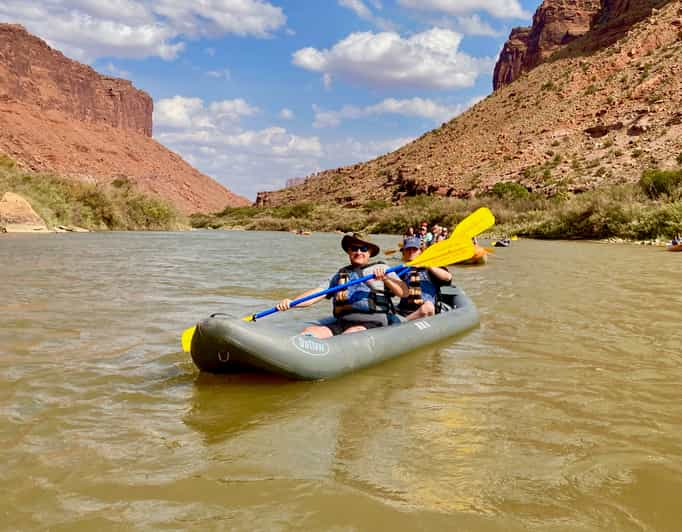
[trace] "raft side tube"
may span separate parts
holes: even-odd
[[[309,380],[336,377],[427,346],[458,335],[479,325],[478,313],[473,303],[462,290],[454,287],[442,287],[442,300],[451,308],[432,317],[346,335],[340,335],[327,339],[319,339],[299,334],[307,324],[325,321],[304,322],[299,319],[289,319],[285,313],[277,320],[270,318],[253,322],[215,317],[201,320],[192,341],[191,354],[194,362],[200,370],[215,373],[225,373],[258,370],[277,373],[292,378]]]

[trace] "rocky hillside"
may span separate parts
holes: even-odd
[[[0,24],[0,154],[6,154],[30,170],[50,171],[90,181],[107,183],[119,178],[127,179],[143,192],[154,194],[168,200],[185,213],[218,211],[228,205],[246,205],[248,200],[234,194],[152,139],[152,99],[145,93],[135,88],[129,81],[100,75],[92,68],[69,59],[17,25]]]
[[[601,0],[598,12],[591,14],[589,29],[578,36],[591,1],[544,0],[527,35],[536,35],[540,51],[534,53],[542,62],[523,75],[509,74],[509,82],[465,113],[398,150],[368,162],[322,172],[293,187],[279,191],[259,194],[258,202],[266,206],[291,202],[329,200],[352,206],[374,199],[400,201],[403,197],[421,194],[466,197],[489,190],[496,182],[512,181],[548,195],[588,190],[602,184],[637,181],[644,169],[673,167],[682,149],[682,7],[679,1]],[[574,24],[567,39],[558,38],[560,24],[549,15],[564,12]],[[567,5],[582,6],[578,17]],[[548,43],[554,54],[542,47]]]

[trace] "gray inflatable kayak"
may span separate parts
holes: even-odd
[[[313,319],[310,309],[292,310],[255,321],[247,321],[215,315],[198,323],[191,342],[191,357],[200,370],[213,373],[227,373],[258,370],[276,373],[291,378],[308,380],[332,378],[372,365],[456,336],[479,325],[479,318],[477,308],[461,289],[454,287],[442,287],[443,311],[429,318],[412,321],[404,321],[398,324],[366,331],[320,339],[299,334],[307,325],[324,323],[332,318]]]

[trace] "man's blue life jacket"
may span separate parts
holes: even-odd
[[[392,311],[392,306],[384,291],[375,285],[384,285],[376,280],[356,284],[334,293],[333,306],[333,314],[337,319],[349,314],[358,313],[370,314],[379,313],[387,314]],[[350,265],[340,269],[330,281],[330,287],[337,286],[360,278],[372,273],[375,266],[382,263],[373,263],[363,267],[354,267]]]

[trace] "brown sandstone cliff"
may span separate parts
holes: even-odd
[[[515,80],[522,74],[532,69],[558,50],[588,31],[596,14],[601,10],[601,0],[545,0],[534,14],[532,26],[513,29],[508,40],[505,44],[495,67],[493,77],[493,86],[494,90]]]
[[[69,59],[18,25],[0,24],[0,152],[8,155],[28,169],[53,172],[92,182],[107,183],[124,176],[141,191],[159,196],[169,201],[185,213],[218,211],[229,205],[246,205],[250,201],[235,194],[189,165],[181,158],[151,138],[153,101],[149,95],[135,88],[130,81],[100,75],[90,67]]]
[[[544,0],[534,14],[532,26],[513,29],[500,54],[493,73],[493,90],[511,83],[549,58],[554,54],[568,47],[573,52],[587,52],[596,50],[611,44],[625,33],[635,23],[649,16],[653,8],[666,4],[671,0]],[[577,48],[567,46],[591,30],[591,38],[583,41]]]
[[[595,27],[569,44],[549,61],[543,62],[509,85],[505,85],[463,114],[396,151],[367,162],[322,172],[306,179],[304,183],[284,190],[259,194],[261,205],[277,205],[299,201],[335,201],[351,207],[373,199],[396,201],[419,194],[465,197],[486,191],[499,181],[514,181],[534,190],[550,195],[562,192],[579,192],[605,184],[637,181],[644,169],[677,167],[676,159],[682,151],[682,8],[679,1],[661,2],[659,10],[644,6],[644,0],[605,0],[605,11],[600,11]]]
[[[78,120],[105,123],[117,128],[133,130],[152,137],[152,115],[153,103],[151,97],[142,91],[135,89],[130,81],[100,75],[92,68],[69,59],[59,52],[49,47],[45,42],[30,34],[21,26],[0,24],[0,101],[6,102],[13,101],[30,103],[43,111],[60,111]]]

